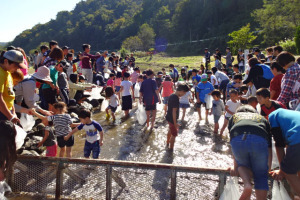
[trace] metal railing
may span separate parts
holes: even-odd
[[[8,182],[11,186],[14,193],[24,193],[32,195],[38,195],[45,198],[53,198],[58,199],[62,198],[75,199],[176,199],[217,199],[223,191],[227,176],[229,175],[227,170],[223,169],[215,169],[172,165],[170,164],[131,162],[125,161],[103,160],[75,159],[46,157],[39,157],[19,156],[15,164],[8,174]]]

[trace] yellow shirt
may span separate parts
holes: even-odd
[[[6,104],[8,109],[11,110],[12,110],[14,104],[15,94],[13,90],[13,80],[11,75],[10,72],[3,70],[2,66],[1,68],[0,66],[0,93],[2,93],[2,98],[3,96],[4,101]]]

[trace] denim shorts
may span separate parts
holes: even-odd
[[[110,109],[112,113],[115,113],[118,107],[114,107],[109,105],[107,108],[108,109]]]
[[[115,91],[118,92],[120,91],[121,87],[122,86],[115,86]]]
[[[214,123],[218,123],[221,116],[219,115],[213,115],[214,117]]]
[[[163,104],[168,104],[169,98],[170,97],[164,97],[163,102]]]
[[[100,145],[99,140],[98,140],[93,143],[89,143],[88,141],[85,142],[84,151],[84,156],[85,158],[89,158],[92,151],[92,155],[93,159],[97,159],[99,158],[100,150]]]
[[[179,107],[180,105],[180,108],[185,108],[183,109],[190,108],[190,106],[191,105],[187,104],[180,103]]]
[[[233,138],[230,143],[231,143],[232,151],[235,159],[239,167],[246,167],[252,171],[254,180],[255,190],[268,190],[268,144],[267,140],[262,137],[252,134],[248,134],[245,140],[243,140],[243,135],[240,135]]]

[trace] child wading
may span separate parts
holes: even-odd
[[[221,99],[221,92],[219,90],[215,90],[212,92],[213,102],[212,113],[214,117],[214,133],[217,134],[218,134],[219,126],[219,120],[225,110],[225,107],[223,101]]]
[[[122,94],[122,109],[125,113],[125,118],[129,117],[129,110],[132,109],[132,95],[134,93],[133,89],[133,85],[132,84],[129,80],[130,74],[127,72],[125,72],[124,75],[124,79],[121,83],[121,88],[119,92],[120,93]],[[131,92],[132,90],[132,93]]]
[[[163,90],[162,95],[163,99],[164,109],[165,113],[163,114],[166,114],[168,102],[170,95],[173,94],[174,90],[174,83],[173,83],[171,78],[168,74],[165,79],[162,83],[159,89],[160,93],[162,88]]]
[[[175,141],[176,136],[177,138],[178,132],[178,127],[177,120],[179,117],[179,107],[180,103],[179,102],[179,98],[183,96],[189,91],[189,87],[187,85],[179,84],[175,93],[170,96],[168,104],[168,108],[166,118],[167,122],[168,120],[169,128],[167,136],[167,145],[166,143],[167,148],[170,148],[170,150],[173,150]]]
[[[111,114],[112,114],[113,121],[115,121],[115,113],[119,105],[119,101],[118,97],[114,92],[113,88],[111,87],[107,87],[105,90],[106,98],[110,99],[109,100],[109,105],[106,109],[107,118],[105,119],[109,120],[110,116],[109,112],[107,111],[111,110]]]

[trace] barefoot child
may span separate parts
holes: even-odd
[[[121,83],[121,88],[119,92],[121,95],[122,93],[122,109],[125,113],[125,118],[129,117],[129,110],[132,109],[132,95],[134,92],[133,86],[131,82],[129,80],[130,74],[128,72],[124,72],[124,79]],[[132,94],[131,92],[132,90]]]
[[[194,102],[192,100],[192,94],[190,90],[183,96],[179,98],[181,99],[179,100],[180,104],[180,109],[181,107],[183,111],[181,121],[184,121],[185,116],[186,112],[186,109],[190,107],[190,103]]]
[[[179,98],[185,95],[189,90],[188,86],[187,85],[179,84],[175,93],[170,96],[168,104],[168,108],[167,112],[166,119],[168,122],[169,126],[169,130],[167,136],[167,148],[170,148],[170,150],[173,150],[176,136],[178,135],[178,127],[177,120],[179,116]]]
[[[168,74],[165,78],[165,79],[162,83],[159,89],[160,93],[161,93],[162,88],[163,90],[162,95],[163,99],[164,109],[164,115],[166,115],[167,110],[168,100],[170,95],[173,94],[174,90],[174,83],[173,83],[171,78]]]
[[[219,90],[215,90],[212,92],[213,102],[212,113],[214,117],[214,133],[217,134],[218,134],[219,126],[219,120],[221,116],[225,110],[225,107],[223,101],[221,99],[221,92]]]
[[[109,120],[110,116],[110,115],[108,111],[111,110],[112,118],[113,116],[113,121],[115,121],[115,113],[119,104],[119,101],[118,97],[114,92],[112,87],[107,87],[105,90],[106,98],[109,99],[109,105],[106,109],[106,113],[107,115],[106,119]]]
[[[67,142],[71,136],[73,138],[73,134],[82,129],[86,131],[86,140],[84,148],[84,156],[85,158],[89,158],[92,151],[92,155],[93,159],[97,159],[99,158],[100,150],[100,146],[104,145],[103,144],[103,130],[100,124],[95,121],[91,119],[91,112],[87,110],[81,110],[78,116],[80,120],[81,124],[66,136],[64,138]]]

